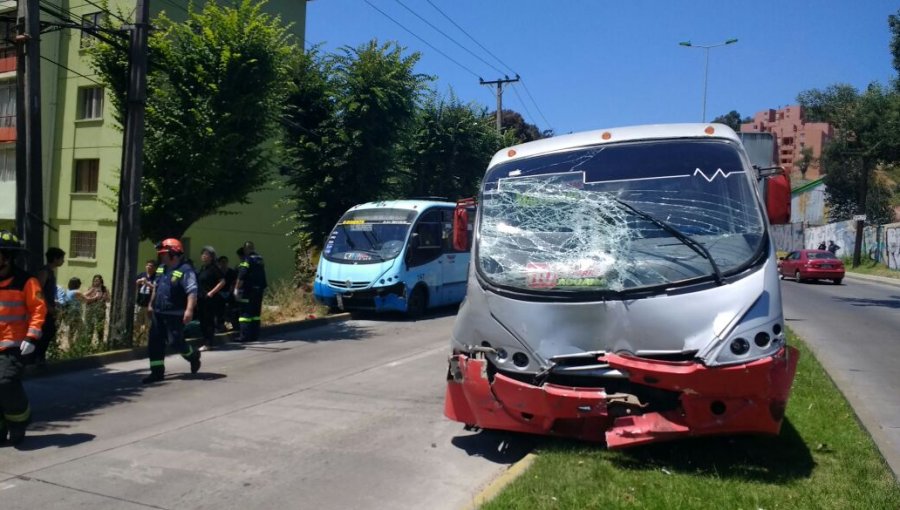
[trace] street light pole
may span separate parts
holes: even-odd
[[[680,46],[692,48],[699,48],[705,50],[705,66],[703,92],[703,105],[701,122],[705,122],[707,95],[708,78],[709,58],[709,50],[712,48],[733,44],[738,42],[738,38],[732,38],[720,43],[709,45],[697,45],[693,44],[689,41],[684,41],[679,43]]]

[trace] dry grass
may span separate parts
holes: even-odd
[[[319,317],[327,315],[327,309],[314,301],[311,286],[305,285],[299,287],[288,281],[280,281],[267,289],[265,294],[262,315],[262,324],[273,324]]]

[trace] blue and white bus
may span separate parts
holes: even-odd
[[[459,203],[423,200],[397,200],[366,203],[352,207],[340,219],[328,237],[318,265],[314,286],[314,296],[318,302],[336,310],[367,310],[404,312],[414,317],[420,315],[427,309],[461,302],[465,296],[468,268],[470,257],[469,248],[474,217],[474,203],[466,200]]]

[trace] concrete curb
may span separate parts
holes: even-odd
[[[889,285],[900,287],[900,278],[885,277],[881,276],[863,274],[846,271],[845,274],[845,278],[857,279],[864,280],[872,281],[882,283]]]
[[[147,349],[145,346],[131,349],[125,349],[94,354],[79,358],[48,363],[44,369],[37,369],[32,365],[26,366],[26,374],[28,378],[41,377],[82,370],[101,367],[109,364],[140,359],[147,357]],[[308,329],[350,319],[350,313],[343,313],[318,318],[287,322],[262,327],[260,333],[261,337],[277,334],[289,330]],[[215,338],[215,345],[223,345],[237,341],[237,331],[217,334]],[[199,348],[202,344],[202,338],[191,338],[186,341],[195,348]]]
[[[477,494],[473,498],[462,510],[476,510],[497,496],[503,489],[520,476],[528,469],[537,457],[535,453],[528,453],[521,459],[513,464],[505,471],[492,481],[483,489]]]

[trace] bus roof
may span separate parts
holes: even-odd
[[[412,210],[421,211],[433,206],[445,206],[455,207],[455,202],[430,200],[388,200],[384,201],[377,201],[369,202],[357,205],[349,209],[349,211],[368,209],[380,209],[384,208]]]
[[[503,162],[536,155],[581,147],[603,145],[601,144],[643,140],[682,138],[714,138],[727,139],[740,143],[740,139],[731,128],[723,124],[699,123],[685,123],[683,124],[665,124],[629,126],[588,131],[551,137],[505,148],[497,152],[493,157],[488,168]]]

